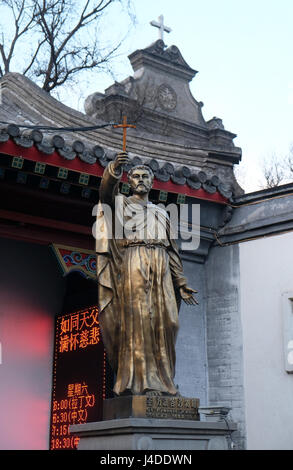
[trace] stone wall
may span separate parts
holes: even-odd
[[[240,300],[240,293],[239,284],[240,280],[239,265],[239,249],[238,245],[223,247],[215,247],[211,249],[205,267],[206,297],[207,349],[208,371],[208,399],[210,405],[224,405],[232,408],[229,418],[238,425],[238,431],[233,435],[238,448],[245,448],[245,416],[244,401],[242,331],[240,310],[239,306]]]
[[[197,290],[196,298],[200,301],[198,306],[190,306],[182,302],[179,317],[180,328],[179,331],[176,350],[177,358],[175,384],[179,384],[179,390],[182,395],[189,397],[195,397],[200,399],[200,405],[207,405],[207,381],[206,370],[207,366],[206,349],[205,316],[205,299],[204,272],[204,266],[190,261],[184,261],[184,273],[188,280],[189,286]]]

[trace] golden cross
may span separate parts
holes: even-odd
[[[126,144],[127,128],[136,128],[136,126],[135,125],[127,124],[127,117],[125,116],[123,116],[123,123],[121,124],[117,124],[112,126],[115,128],[123,128],[123,150],[125,153],[126,149]]]

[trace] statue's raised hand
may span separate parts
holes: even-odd
[[[119,172],[123,166],[124,165],[128,163],[129,161],[128,153],[126,152],[121,152],[117,154],[113,164],[114,171]]]
[[[194,305],[198,304],[198,301],[193,297],[193,293],[197,293],[197,291],[185,285],[181,287],[180,287],[179,291],[182,299],[186,304],[190,305]]]

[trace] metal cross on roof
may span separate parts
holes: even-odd
[[[159,38],[163,41],[164,32],[170,33],[172,31],[171,28],[168,27],[164,25],[164,19],[163,15],[160,15],[158,18],[159,22],[154,21],[154,20],[150,22],[151,25],[157,28],[159,28]]]

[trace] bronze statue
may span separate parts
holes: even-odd
[[[144,165],[138,165],[130,170],[127,177],[133,194],[128,197],[121,195],[123,214],[122,219],[116,216],[108,217],[108,225],[120,223],[126,227],[133,205],[140,216],[137,230],[119,238],[109,237],[105,212],[101,213],[103,236],[98,239],[96,244],[99,305],[99,319],[104,343],[110,363],[116,375],[114,390],[116,395],[135,395],[152,394],[176,396],[178,391],[174,384],[175,366],[175,345],[178,328],[178,314],[181,299],[189,305],[198,303],[193,295],[196,291],[187,286],[187,281],[183,274],[183,267],[175,241],[170,236],[170,224],[166,211],[148,201],[148,197],[153,181],[152,170]],[[123,166],[129,161],[127,153],[121,152],[105,169],[100,188],[100,204],[115,208],[115,198],[118,194],[118,188],[123,172]],[[162,238],[153,235],[165,227],[166,236]],[[148,210],[153,215],[151,224],[144,215]]]

